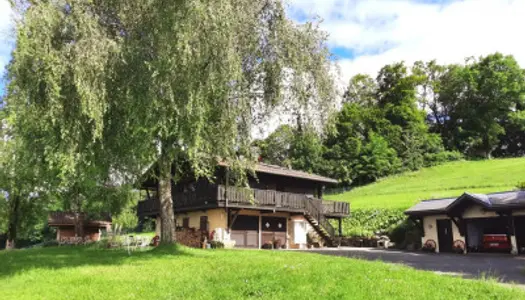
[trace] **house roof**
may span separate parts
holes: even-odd
[[[471,193],[467,192],[456,198],[433,199],[429,200],[424,200],[405,211],[405,214],[410,215],[427,215],[445,213],[450,211],[464,201],[473,201],[486,208],[495,210],[502,209],[506,209],[520,207],[525,207],[525,191],[521,190],[517,191],[510,191],[487,194]]]
[[[306,172],[269,164],[261,163],[257,163],[255,166],[255,172],[262,173],[277,175],[282,176],[291,177],[326,183],[337,184],[338,182],[337,180],[319,175]],[[225,167],[229,165],[224,162],[220,162],[219,165]]]
[[[51,212],[48,216],[48,226],[73,226],[75,223],[75,214],[72,212]],[[85,226],[104,226],[111,225],[112,221],[110,214],[102,214],[96,219],[88,219],[85,213],[80,213],[79,218],[83,220]]]

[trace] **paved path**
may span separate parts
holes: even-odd
[[[514,256],[507,254],[486,254],[470,253],[466,255],[450,254],[433,254],[418,252],[409,252],[368,248],[339,247],[341,248],[329,248],[310,250],[307,252],[314,252],[322,254],[341,256],[371,260],[380,260],[388,262],[405,264],[417,269],[427,270],[442,274],[448,274],[467,278],[496,277],[502,282],[525,285],[525,256]]]

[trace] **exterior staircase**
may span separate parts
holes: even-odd
[[[304,215],[310,224],[314,229],[324,240],[328,246],[336,246],[335,235],[336,231],[329,221],[325,216],[323,209],[322,201],[321,200],[309,197],[306,197],[305,202],[305,211]]]

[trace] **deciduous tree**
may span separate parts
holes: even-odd
[[[45,150],[46,163],[59,168],[63,180],[71,178],[73,182],[87,173],[94,174],[94,181],[100,183],[111,173],[120,174],[130,181],[152,163],[158,176],[161,211],[161,241],[170,244],[174,238],[174,221],[171,185],[180,176],[182,161],[189,166],[194,176],[211,176],[218,160],[226,161],[233,169],[251,160],[251,129],[283,103],[297,111],[314,111],[322,118],[326,117],[335,96],[325,34],[313,23],[297,24],[287,18],[282,0],[271,0],[255,2],[246,0],[204,1],[81,1],[16,1],[18,10],[23,16],[17,27],[17,44],[9,71],[10,97],[27,132],[40,128],[49,133],[40,142],[48,146]]]

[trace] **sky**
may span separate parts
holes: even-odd
[[[346,84],[353,74],[364,73],[374,76],[381,67],[387,64],[402,61],[410,64],[417,60],[428,60],[435,59],[440,63],[462,63],[466,57],[486,55],[497,51],[514,55],[520,64],[525,67],[525,39],[522,30],[525,26],[525,0],[467,0],[461,1],[443,0],[287,0],[289,16],[300,23],[317,16],[322,19],[321,28],[329,33],[329,47],[336,56],[341,72],[340,81]],[[0,69],[2,74],[9,58],[13,42],[9,41],[10,15],[8,0],[0,0]],[[4,85],[0,83],[0,91]]]
[[[12,49],[12,33],[11,10],[8,0],[0,0],[0,96],[2,96],[4,92],[4,88],[5,84],[3,81],[3,76],[5,72],[5,67],[10,59],[10,53]]]
[[[525,40],[521,30],[525,27],[525,0],[466,0],[462,1],[370,0],[365,1],[337,0],[291,0],[290,5],[291,16],[298,20],[304,20],[316,15],[322,19],[321,28],[329,33],[329,45],[333,53],[338,56],[342,79],[346,83],[354,74],[363,73],[375,76],[381,67],[394,62],[405,61],[408,65],[418,60],[426,61],[435,59],[440,63],[462,63],[466,57],[472,56],[477,57],[497,52],[514,55],[520,64],[525,68]]]

